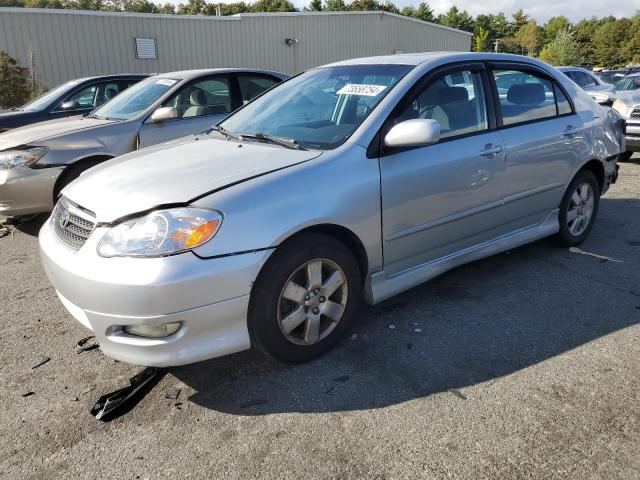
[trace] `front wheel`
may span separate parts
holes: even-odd
[[[599,185],[594,175],[589,171],[585,170],[578,173],[571,182],[564,196],[560,205],[559,222],[559,239],[562,245],[569,247],[579,245],[588,237],[596,217],[599,204],[600,194]]]
[[[328,350],[342,337],[355,315],[361,294],[361,276],[358,264],[350,250],[342,243],[332,237],[320,234],[308,234],[281,245],[268,261],[257,279],[251,294],[248,316],[248,325],[252,344],[275,358],[288,363],[299,363],[311,360]]]

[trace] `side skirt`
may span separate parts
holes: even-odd
[[[376,304],[435,277],[458,266],[503,252],[557,233],[559,229],[559,209],[550,212],[541,223],[515,231],[488,241],[391,275],[387,275],[384,271],[371,274],[366,284],[364,293],[367,303]]]

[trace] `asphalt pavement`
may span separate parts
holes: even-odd
[[[39,264],[36,233],[43,218],[21,225],[0,240],[0,477],[10,479],[96,478],[355,479],[639,479],[640,470],[640,157],[622,165],[619,181],[601,201],[597,222],[588,240],[577,250],[562,249],[548,239],[461,267],[374,307],[364,307],[351,331],[336,349],[314,362],[299,366],[282,365],[252,351],[169,370],[133,408],[108,423],[92,418],[88,410],[99,396],[125,385],[141,368],[113,361],[96,349],[76,354],[75,343],[90,334],[63,309]],[[47,356],[49,361],[33,369]]]

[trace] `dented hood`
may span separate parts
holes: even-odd
[[[90,118],[81,116],[75,116],[60,119],[37,123],[14,129],[4,133],[0,134],[0,151],[3,150],[23,145],[39,145],[40,143],[52,138],[90,128],[106,125],[115,122],[110,120]]]
[[[263,143],[239,143],[204,135],[197,137],[189,137],[155,146],[125,155],[104,163],[87,171],[63,190],[62,194],[75,203],[93,212],[99,222],[110,223],[122,217],[151,209],[158,206],[185,203],[195,198],[257,176],[285,168],[318,157],[322,152],[294,150]]]

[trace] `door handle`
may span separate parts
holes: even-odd
[[[492,145],[490,144],[485,146],[485,147],[480,153],[481,156],[489,156],[497,154],[502,152],[503,148],[501,145]]]
[[[582,132],[583,129],[578,127],[574,127],[570,125],[565,129],[564,133],[563,131],[563,136],[568,137],[570,137],[578,134]]]

